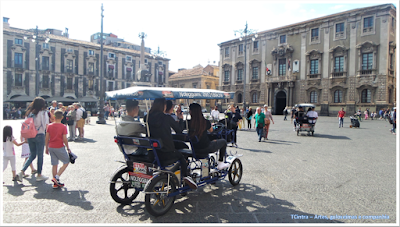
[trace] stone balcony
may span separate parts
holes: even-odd
[[[297,76],[291,75],[287,76],[283,76],[273,77],[268,77],[266,78],[266,82],[284,82],[293,81],[297,80]]]

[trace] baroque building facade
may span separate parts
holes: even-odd
[[[176,73],[175,73],[169,77],[169,87],[184,88],[212,89],[217,89],[219,82],[218,73],[219,75],[219,67],[214,65],[208,65],[205,67],[200,66],[202,65],[198,65],[190,69],[181,69]],[[205,107],[208,111],[216,105],[216,100],[192,100],[198,103],[203,107]],[[176,103],[184,103],[186,100],[177,100]]]
[[[396,102],[396,8],[391,4],[380,5],[347,11],[257,33],[258,37],[254,41],[250,40],[254,35],[247,39],[247,47],[244,52],[244,40],[235,39],[218,44],[220,48],[220,73],[219,90],[235,92],[235,100],[226,100],[241,105],[244,100],[248,106],[258,106],[267,104],[274,114],[281,114],[285,106],[293,106],[298,103],[314,103],[320,115],[335,115],[343,106],[348,114],[352,114],[360,107],[363,111],[367,108],[373,111],[394,106]],[[245,101],[243,98],[244,77],[246,88]],[[247,56],[247,62],[243,62],[245,52]],[[247,64],[244,76],[244,64]]]
[[[97,112],[97,105],[100,95],[100,70],[103,70],[103,83],[107,92],[132,86],[166,86],[168,82],[169,59],[155,56],[148,53],[144,54],[144,62],[150,74],[138,78],[137,73],[140,63],[140,51],[132,49],[103,45],[103,68],[100,68],[100,44],[91,42],[71,39],[66,34],[54,29],[38,30],[32,29],[28,30],[10,27],[7,18],[3,18],[3,101],[17,107],[26,107],[26,103],[32,101],[34,97],[41,96],[47,101],[56,100],[67,105],[74,102],[81,102],[87,109]],[[31,41],[36,38],[36,42]],[[49,38],[49,42],[44,41]],[[37,57],[38,62],[34,61]]]

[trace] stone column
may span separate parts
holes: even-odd
[[[381,28],[379,34],[380,32],[379,59],[374,59],[377,64],[375,65],[379,67],[379,73],[376,74],[380,75],[387,75],[388,71],[387,72],[388,66],[388,57],[389,49],[388,51],[389,44],[388,46],[389,40],[388,41],[389,35],[389,29],[388,16],[382,16],[384,17],[380,17],[381,22],[380,27]],[[377,26],[375,26],[375,29],[377,29]],[[375,53],[374,56],[375,58]]]
[[[301,57],[300,66],[301,64],[300,71],[300,80],[305,80],[306,78],[306,36],[307,36],[305,32],[301,34]]]
[[[261,69],[261,75],[260,73],[261,79],[261,83],[265,83],[266,79],[265,76],[266,78],[266,64],[265,66],[266,58],[266,40],[261,40],[261,48],[262,58],[261,67],[260,71]]]

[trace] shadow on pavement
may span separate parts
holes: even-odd
[[[323,134],[315,133],[313,137],[323,138],[332,139],[337,139],[341,140],[343,139],[350,140],[350,138],[346,136],[339,136],[331,135]],[[307,134],[303,134],[306,136],[307,136]]]
[[[236,148],[238,149],[245,150],[253,152],[258,152],[269,153],[273,153],[271,151],[263,150],[250,149],[244,148],[238,147],[240,148]]]
[[[78,206],[85,210],[93,210],[94,208],[90,201],[85,200],[85,195],[89,191],[78,190],[74,190],[70,191],[65,187],[57,189],[53,189],[51,184],[42,181],[37,183],[35,176],[31,178],[24,178],[24,182],[28,181],[31,185],[24,186],[23,184],[14,185],[14,187],[10,186],[7,186],[8,190],[8,193],[14,196],[22,196],[25,192],[29,190],[22,190],[22,187],[29,187],[33,189],[29,189],[38,191],[34,196],[35,199],[41,200],[45,199],[49,200],[53,200],[64,203],[69,206]],[[46,180],[51,182],[51,179]]]
[[[98,141],[91,139],[85,138],[82,140],[76,140],[73,142],[78,143],[94,143]]]
[[[276,198],[269,191],[252,184],[240,184],[233,188],[228,182],[218,182],[216,185],[208,186],[193,192],[189,192],[188,196],[177,196],[174,204],[170,210],[164,215],[159,217],[155,217],[149,214],[145,209],[145,202],[134,202],[130,205],[121,205],[116,208],[117,212],[123,217],[138,217],[139,221],[146,221],[150,219],[152,223],[219,223],[223,222],[232,223],[311,223],[343,223],[336,220],[314,219],[317,214],[303,212],[297,209],[295,205],[288,201]],[[307,219],[294,218],[294,217],[302,217]]]
[[[262,140],[262,142],[265,142],[273,144],[279,144],[286,145],[299,144],[299,142],[288,141],[268,139],[269,140]]]

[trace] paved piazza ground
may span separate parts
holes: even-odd
[[[121,164],[113,160],[124,160],[122,155],[112,140],[115,133],[113,121],[109,120],[106,125],[95,125],[96,118],[92,117],[92,124],[85,126],[86,141],[71,143],[70,147],[78,156],[76,163],[68,167],[61,179],[66,186],[61,190],[52,189],[51,179],[44,182],[36,182],[34,176],[26,178],[23,183],[12,183],[10,165],[3,174],[3,224],[58,223],[103,223],[107,224],[130,223],[314,223],[396,223],[396,159],[396,137],[388,131],[391,125],[384,121],[362,121],[360,129],[349,128],[349,118],[345,118],[345,128],[339,128],[336,117],[320,117],[317,124],[315,136],[296,136],[290,121],[283,121],[283,116],[274,116],[275,124],[271,125],[268,142],[258,142],[256,131],[238,131],[238,148],[231,148],[227,150],[243,154],[242,160],[244,173],[241,183],[233,188],[227,179],[211,186],[207,186],[192,192],[184,197],[178,196],[172,208],[166,215],[156,218],[149,215],[145,210],[143,192],[130,206],[123,206],[114,202],[109,194],[109,180],[114,172]],[[13,125],[14,135],[18,135],[21,120],[3,121],[2,125]],[[51,176],[50,156],[44,155],[44,175]],[[16,147],[18,170],[24,161],[20,158],[21,147]]]

